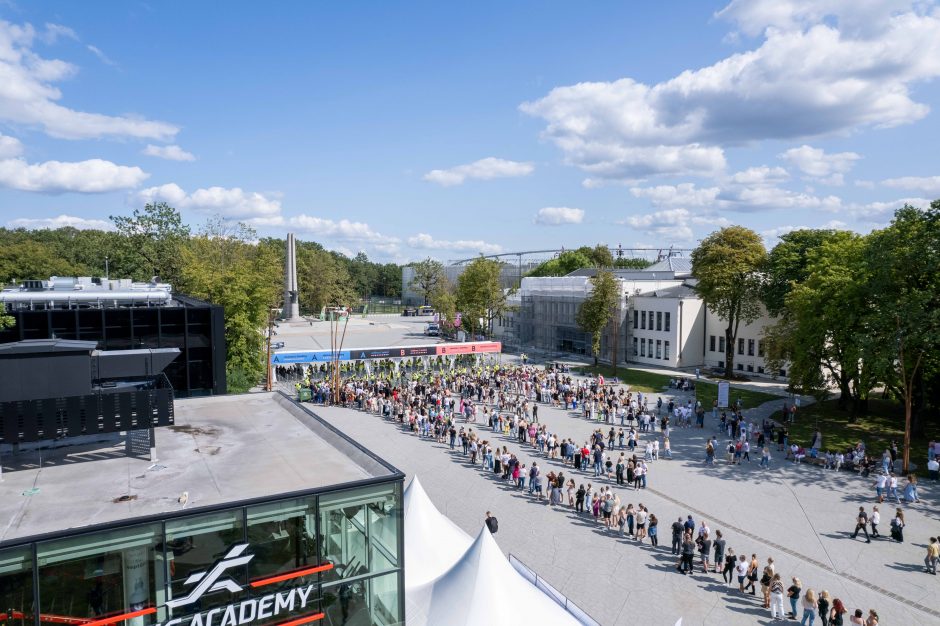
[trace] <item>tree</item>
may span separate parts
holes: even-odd
[[[154,276],[172,284],[178,282],[181,276],[180,257],[181,248],[190,236],[190,228],[184,224],[178,211],[164,202],[146,204],[143,209],[135,209],[132,216],[109,216],[122,239],[127,254],[133,261],[133,266],[128,268],[132,277],[141,280],[148,280]]]
[[[610,271],[600,270],[590,279],[592,286],[591,295],[582,302],[577,311],[576,321],[581,330],[591,335],[592,341],[592,349],[595,364],[597,366],[602,334],[611,322],[620,298],[620,287],[619,283]],[[616,369],[616,358],[613,364]]]
[[[430,304],[439,315],[443,326],[449,329],[453,329],[453,322],[456,316],[457,306],[453,285],[445,277],[436,287],[429,300]]]
[[[708,308],[726,322],[725,335],[727,349],[725,353],[725,378],[733,377],[734,348],[740,323],[750,323],[759,317],[761,312],[760,294],[761,290],[761,280],[759,272],[767,256],[766,251],[758,234],[742,226],[731,226],[712,233],[692,252],[692,273],[698,280],[695,288]]]
[[[508,293],[501,288],[500,279],[502,265],[497,261],[481,257],[472,261],[458,278],[455,298],[457,310],[462,313],[462,322],[472,335],[475,329],[488,333],[495,318],[500,316],[509,309],[507,302]],[[478,319],[483,319],[482,329],[479,326]]]
[[[940,201],[934,201],[926,212],[907,205],[897,211],[889,227],[868,235],[865,258],[871,277],[869,284],[868,323],[865,343],[867,354],[882,379],[900,398],[904,404],[905,426],[903,468],[906,473],[909,468],[913,407],[919,379],[923,376],[925,366],[940,348]]]
[[[435,290],[440,282],[445,278],[444,267],[442,263],[430,258],[410,264],[414,271],[413,277],[409,283],[409,287],[423,296],[424,304],[427,305],[432,294]]]
[[[297,267],[300,305],[302,312],[317,313],[325,306],[351,306],[358,298],[345,264],[316,243],[297,241]]]
[[[857,415],[866,414],[868,395],[875,383],[872,370],[861,349],[866,324],[868,283],[869,279],[864,260],[865,240],[853,233],[832,231],[823,239],[816,239],[802,254],[797,280],[789,281],[783,306],[779,310],[780,320],[765,333],[769,368],[778,369],[788,361],[791,386],[811,392],[824,400],[833,384],[840,390],[838,405],[842,410],[851,407],[851,422]],[[776,249],[770,253],[771,260],[775,255]]]
[[[217,218],[208,222],[199,235],[192,237],[180,247],[181,291],[224,307],[226,347],[226,368],[229,390],[236,393],[247,391],[259,381],[266,368],[266,356],[264,330],[267,326],[270,310],[280,302],[282,279],[282,273],[278,271],[283,261],[270,246],[256,245],[254,231],[242,224],[232,227]]]
[[[627,258],[619,258],[615,260],[614,267],[621,269],[631,269],[642,270],[653,264],[648,260],[641,258],[631,257]]]
[[[50,244],[33,240],[26,240],[10,245],[0,246],[0,281],[4,284],[29,279],[47,279],[51,276],[72,276],[82,273],[83,268],[72,264],[60,256],[56,247]]]
[[[819,229],[802,229],[792,231],[781,236],[780,241],[769,253],[765,267],[765,278],[761,298],[769,314],[776,317],[785,314],[787,297],[794,286],[803,283],[809,276],[810,255],[817,251],[825,243],[834,240],[843,240],[851,235],[846,231]]]

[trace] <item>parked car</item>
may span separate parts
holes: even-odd
[[[425,329],[425,335],[428,336],[436,336],[434,337],[440,336],[440,327],[437,323],[432,323],[427,325]]]
[[[435,314],[433,307],[429,306],[422,306],[418,308],[418,315],[423,316],[431,316]]]
[[[405,308],[404,308],[401,315],[404,316],[415,316],[417,315],[417,311],[415,308],[411,307],[407,307]]]
[[[282,349],[285,347],[285,342],[282,341],[272,342],[271,347],[273,350]]]

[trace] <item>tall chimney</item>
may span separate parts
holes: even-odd
[[[282,313],[282,319],[289,321],[302,321],[299,311],[299,306],[296,263],[296,247],[295,238],[293,233],[288,233],[286,241],[285,270],[285,278],[284,301]]]

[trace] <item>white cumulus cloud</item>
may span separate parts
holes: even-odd
[[[101,193],[138,187],[149,175],[137,166],[123,166],[101,159],[93,159],[77,162],[49,161],[31,164],[21,158],[0,159],[0,186],[25,191],[51,193],[77,192],[86,193]]]
[[[19,156],[22,152],[23,148],[21,142],[16,138],[0,134],[0,159],[5,159]]]
[[[219,215],[226,219],[247,221],[256,225],[280,225],[281,203],[279,199],[257,192],[248,192],[238,187],[228,188],[217,186],[198,189],[189,194],[173,182],[163,185],[144,189],[129,198],[129,203],[166,202],[180,209],[190,209]],[[260,220],[255,223],[250,220]]]
[[[527,162],[519,162],[492,157],[488,157],[469,164],[461,165],[448,169],[434,169],[423,176],[424,180],[444,186],[451,186],[463,184],[468,179],[488,180],[496,178],[517,177],[526,176],[534,171],[534,164]]]
[[[924,117],[930,108],[912,97],[912,86],[940,75],[940,14],[929,2],[884,2],[891,10],[876,8],[874,0],[861,0],[866,20],[855,20],[852,14],[859,2],[822,0],[823,10],[812,9],[816,2],[781,2],[781,16],[775,13],[778,1],[756,2],[760,10],[749,11],[750,3],[734,2],[721,14],[760,37],[753,49],[731,55],[707,67],[688,70],[657,84],[645,84],[628,77],[608,82],[587,82],[554,88],[543,98],[520,105],[521,111],[546,121],[543,135],[561,148],[567,162],[588,172],[591,181],[640,179],[657,174],[706,175],[724,165],[723,147],[758,141],[796,139],[911,123]],[[642,149],[653,155],[672,158],[630,158]]]
[[[30,230],[55,229],[66,227],[71,227],[80,230],[92,229],[99,230],[110,230],[112,226],[111,222],[104,220],[90,219],[64,214],[49,218],[17,218],[6,223],[9,228],[22,228]]]
[[[110,115],[76,110],[60,104],[62,93],[55,85],[78,72],[76,66],[61,60],[43,58],[33,51],[33,43],[38,38],[54,43],[60,37],[76,38],[74,32],[66,27],[48,24],[45,31],[39,33],[29,24],[18,25],[0,19],[0,121],[39,127],[50,136],[66,139],[80,139],[105,137],[142,138],[164,141],[172,139],[180,129],[172,124],[131,115]]]
[[[480,240],[448,240],[438,239],[426,233],[420,233],[407,239],[408,245],[413,248],[432,250],[441,250],[457,252],[491,254],[496,254],[502,252],[502,246],[490,243]]]
[[[352,241],[383,242],[388,244],[395,243],[397,239],[386,237],[373,230],[367,223],[351,221],[346,219],[335,220],[303,214],[289,218],[287,222],[291,228],[305,232],[317,237],[337,240]]]
[[[662,185],[650,187],[634,187],[630,189],[631,194],[638,198],[647,198],[655,206],[693,206],[697,207],[712,205],[720,192],[720,187],[697,188],[694,183],[683,183],[676,185]]]
[[[536,224],[549,225],[576,224],[582,223],[585,213],[584,209],[565,207],[546,207],[538,210],[535,220]]]
[[[920,177],[909,176],[889,179],[882,181],[883,185],[894,188],[909,189],[923,192],[929,194],[940,194],[940,176],[934,176]]]
[[[195,156],[191,153],[184,150],[178,145],[173,145],[159,146],[148,144],[142,152],[144,155],[151,156],[168,160],[179,161],[195,161]]]
[[[842,185],[844,181],[844,175],[851,170],[855,163],[861,156],[854,152],[827,153],[822,149],[812,147],[805,144],[797,148],[788,149],[779,156],[794,166],[801,172],[808,177],[830,185]]]
[[[671,208],[640,215],[630,216],[620,223],[633,229],[646,232],[654,235],[667,243],[672,242],[688,242],[694,239],[694,234],[692,226],[708,226],[716,228],[731,225],[727,219],[713,214],[695,214],[684,208]]]

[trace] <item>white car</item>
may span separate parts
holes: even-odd
[[[425,336],[440,336],[440,329],[439,324],[433,323],[426,326],[425,331]]]

